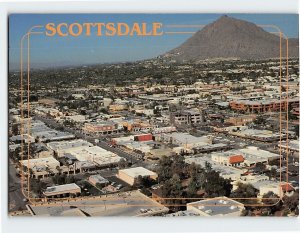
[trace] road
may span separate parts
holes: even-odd
[[[25,198],[21,190],[21,183],[20,178],[16,176],[16,172],[15,165],[10,160],[9,169],[9,197],[8,195],[10,205],[9,207],[9,211],[15,211],[22,210],[26,210],[26,202],[24,202],[24,198]]]

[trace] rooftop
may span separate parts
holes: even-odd
[[[130,176],[135,178],[139,176],[152,176],[157,174],[145,168],[141,167],[134,167],[136,168],[131,168],[119,170],[119,172],[121,172],[125,173]]]
[[[78,189],[80,189],[80,187],[74,183],[69,183],[71,184],[67,184],[55,186],[47,187],[45,192],[43,193],[46,195],[51,195],[57,193],[72,191]]]
[[[150,216],[155,214],[164,213],[168,213],[168,208],[160,204],[138,191],[134,191],[130,192],[125,192],[114,194],[89,198],[81,198],[71,199],[68,201],[59,201],[48,204],[32,204],[27,206],[32,210],[32,214],[38,216],[61,216],[65,211],[77,208],[90,216]],[[77,211],[72,214],[69,211],[69,216],[77,215]]]
[[[193,210],[191,209],[197,210],[197,209],[201,212],[203,212],[210,216],[226,215],[231,214],[236,212],[239,213],[244,209],[244,205],[241,203],[229,198],[225,197],[217,197],[215,198],[189,203],[186,205],[193,208],[189,208],[189,210]]]

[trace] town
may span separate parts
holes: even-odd
[[[298,59],[290,58],[288,67],[278,59],[250,60],[229,59],[223,60],[213,59],[190,63],[179,63],[161,56],[154,59],[133,62],[34,70],[30,71],[30,84],[25,74],[21,79],[20,72],[9,72],[9,183],[10,215],[47,216],[163,216],[167,217],[184,216],[297,216],[299,212],[298,202],[299,194],[299,75]]]

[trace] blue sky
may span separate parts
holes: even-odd
[[[141,60],[154,57],[178,46],[191,36],[190,34],[165,35],[161,36],[153,37],[104,37],[91,36],[67,37],[47,37],[43,35],[32,35],[30,39],[30,49],[31,67],[36,68],[54,67],[64,65],[78,65]],[[63,22],[71,23],[98,22],[124,22],[130,24],[134,22],[144,22],[149,23],[156,22],[160,22],[164,25],[171,24],[207,24],[213,22],[224,14],[14,14],[9,16],[9,55],[10,69],[18,69],[20,57],[20,41],[22,36],[34,25],[44,25],[50,22],[57,24]],[[230,16],[249,21],[258,24],[270,24],[277,25],[289,37],[298,37],[298,15],[292,14],[226,14]],[[192,28],[187,31],[197,31],[197,28]],[[171,29],[174,31],[179,29]],[[266,28],[265,30],[271,30]]]

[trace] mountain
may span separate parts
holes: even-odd
[[[174,59],[180,62],[192,60],[194,61],[214,58],[225,59],[232,58],[250,60],[256,60],[268,58],[275,58],[279,57],[280,51],[279,44],[280,46],[280,39],[278,34],[269,33],[260,27],[252,23],[226,16],[223,16],[214,22],[205,26],[202,30],[200,30],[178,47],[164,54],[163,57]],[[289,57],[299,57],[299,44],[298,39],[292,38],[294,39],[289,38]],[[284,39],[282,39],[282,57],[286,56],[286,44]]]

